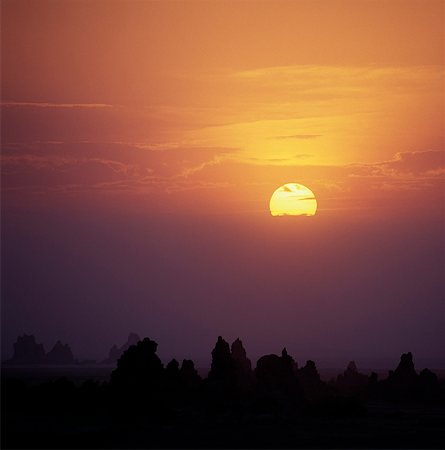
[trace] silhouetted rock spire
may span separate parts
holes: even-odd
[[[401,396],[400,391],[412,389],[416,385],[418,376],[415,370],[414,365],[412,353],[408,352],[401,355],[400,361],[397,367],[394,371],[390,371],[387,381],[391,389],[394,393],[398,391]]]
[[[167,365],[165,371],[165,375],[167,383],[171,385],[178,385],[180,382],[180,375],[179,364],[177,360],[176,359],[172,359]]]
[[[44,348],[42,344],[37,344],[34,336],[25,334],[22,336],[18,336],[16,343],[13,344],[14,350],[13,357],[6,362],[10,364],[18,364],[22,365],[31,364],[29,365],[38,364],[44,364],[46,361],[46,356]]]
[[[191,360],[184,359],[181,366],[180,371],[180,376],[184,383],[186,389],[192,390],[197,389],[201,381],[201,378],[198,373],[194,366],[194,362]]]
[[[218,408],[233,407],[240,402],[244,395],[248,395],[253,383],[253,374],[251,368],[251,363],[247,356],[246,352],[240,339],[236,339],[230,346],[220,335],[212,352],[212,360],[211,369],[204,385],[209,401],[210,408]]]
[[[234,368],[234,364],[229,345],[221,336],[219,336],[214,348],[212,351],[212,358],[211,369],[208,376],[209,380],[227,380],[233,378]]]
[[[287,348],[283,348],[281,355],[284,367],[293,375],[295,375],[297,370],[297,364],[293,358],[289,355],[286,349]]]
[[[251,369],[251,363],[249,359],[247,357],[246,351],[243,346],[242,341],[238,338],[232,343],[231,348],[231,353],[234,360],[238,361],[242,365],[243,365],[245,369]]]
[[[314,361],[308,360],[305,365],[297,371],[297,377],[300,384],[304,392],[306,397],[310,399],[315,399],[323,395],[323,391],[326,387],[325,383],[322,382]]]
[[[365,387],[370,383],[370,379],[366,375],[359,373],[356,365],[354,361],[350,361],[345,371],[337,377],[337,385],[343,392],[348,393],[353,393]]]
[[[173,359],[167,364],[166,369],[166,373],[174,375],[179,374],[179,364],[177,360],[175,359]]]
[[[250,388],[253,382],[253,375],[251,361],[247,358],[247,354],[244,348],[241,340],[238,338],[231,344],[231,355],[234,363],[235,379],[236,386],[241,389],[246,389]]]
[[[401,355],[400,363],[394,372],[394,377],[400,380],[403,380],[407,382],[411,382],[417,379],[417,374],[414,367],[413,356],[411,352],[409,352]]]
[[[183,381],[180,373],[178,360],[172,359],[167,365],[165,369],[164,376],[164,381],[165,395],[168,400],[171,404],[176,404],[180,399],[182,395],[183,389]]]
[[[320,382],[320,376],[315,364],[315,362],[311,360],[308,360],[305,365],[300,370],[299,368],[298,375],[299,379],[304,383],[313,384],[311,383],[316,383]]]
[[[68,344],[63,344],[58,340],[50,352],[46,356],[46,362],[49,364],[71,364],[75,363],[72,351]]]
[[[59,339],[50,351],[46,353],[42,344],[37,344],[34,336],[25,334],[22,336],[18,336],[16,343],[13,344],[14,350],[13,357],[9,360],[5,361],[6,364],[32,365],[39,364],[43,365],[48,364],[57,364],[61,365],[78,363],[73,356],[70,346],[67,344],[63,344]]]

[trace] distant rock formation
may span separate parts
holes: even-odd
[[[231,354],[237,365],[241,371],[251,371],[251,361],[247,357],[246,351],[243,346],[242,341],[238,338],[231,344]]]
[[[175,386],[179,384],[181,379],[178,361],[176,359],[172,359],[167,365],[165,369],[165,378],[168,385]]]
[[[282,351],[281,357],[283,361],[283,365],[285,366],[288,371],[292,373],[292,375],[296,375],[298,370],[298,366],[294,359],[289,355],[285,347]]]
[[[221,409],[236,407],[233,405],[239,404],[246,395],[250,395],[254,383],[253,374],[250,361],[247,357],[246,352],[240,339],[236,339],[231,346],[219,335],[212,353],[212,359],[211,368],[203,385],[209,404],[209,408]]]
[[[243,389],[247,389],[251,386],[253,382],[253,378],[252,365],[250,360],[247,356],[246,350],[244,348],[241,340],[238,338],[231,344],[231,354],[234,366],[235,378],[236,387]]]
[[[368,382],[368,378],[366,375],[359,373],[355,361],[351,361],[344,372],[337,377],[337,382],[346,384],[350,385],[365,384]]]
[[[173,403],[177,402],[181,396],[183,389],[183,381],[181,377],[178,360],[172,359],[167,365],[165,369],[164,376],[164,382],[165,396]]]
[[[18,336],[16,343],[13,344],[14,350],[13,357],[9,360],[5,362],[8,364],[28,365],[41,364],[45,364],[46,360],[46,354],[44,348],[42,344],[37,344],[34,336],[25,334],[22,336]]]
[[[314,361],[308,360],[305,365],[297,371],[297,377],[300,384],[306,397],[310,399],[315,399],[323,395],[326,388],[326,384],[321,381],[320,375],[317,369]]]
[[[157,343],[145,337],[143,340],[138,341],[136,345],[132,345],[122,354],[117,363],[117,367],[111,374],[110,380],[112,394],[114,399],[114,406],[119,414],[125,414],[136,412],[147,414],[159,414],[158,408],[164,398],[170,398],[173,393],[166,393],[164,389],[165,385],[165,377],[166,371],[160,359],[156,353],[157,347]],[[177,368],[174,363],[170,365],[170,371],[175,372]]]
[[[296,364],[293,358],[287,352],[285,347],[280,356],[273,354],[262,356],[257,362],[255,373],[259,389],[263,396],[288,401],[293,401],[299,392],[297,379],[295,375],[296,369]]]
[[[75,362],[71,349],[68,344],[63,344],[58,340],[50,352],[47,353],[46,358],[46,364],[58,364],[62,365],[67,364],[74,364]]]
[[[37,344],[34,336],[25,334],[22,336],[18,336],[15,344],[13,357],[9,360],[5,361],[6,364],[31,365],[43,365],[47,364],[51,365],[56,364],[62,365],[69,364],[73,364],[77,363],[73,356],[71,349],[68,344],[62,344],[62,342],[58,340],[50,352],[46,353],[42,344]]]
[[[275,354],[265,355],[258,360],[255,372],[258,382],[268,388],[271,388],[275,386],[287,384],[290,379],[295,380],[295,363],[292,357],[289,356],[285,348],[282,351],[281,357]]]
[[[318,384],[321,380],[320,375],[317,369],[314,361],[308,360],[304,366],[298,370],[298,378],[303,385],[314,385]]]
[[[255,371],[256,378],[259,384],[265,387],[271,387],[276,384],[280,382],[283,377],[283,366],[281,358],[275,354],[263,355],[265,356],[260,357],[257,363]]]
[[[219,336],[212,352],[212,359],[211,368],[208,377],[208,379],[212,381],[221,380],[228,381],[233,379],[234,371],[234,362],[231,353],[229,344],[220,336]]]
[[[123,354],[124,352],[130,348],[130,346],[135,345],[141,340],[138,334],[134,333],[130,333],[126,341],[121,347],[117,347],[117,345],[113,345],[110,350],[108,358],[102,361],[103,364],[115,364],[118,360]]]
[[[439,397],[440,387],[437,375],[429,369],[425,368],[420,372],[418,380],[418,384],[421,396],[425,399],[429,400],[438,399]]]
[[[216,389],[229,390],[239,389],[244,390],[250,388],[253,382],[253,374],[250,360],[247,357],[246,351],[243,346],[242,341],[238,338],[233,342],[231,346],[220,335],[212,352],[212,360],[211,369],[208,376],[208,380],[211,386]]]
[[[417,383],[418,375],[414,367],[413,356],[411,352],[409,352],[401,355],[400,363],[399,364],[395,371],[390,371],[388,378],[388,382],[394,387],[398,389],[404,389],[411,388]]]
[[[180,370],[180,374],[186,389],[192,390],[196,390],[199,386],[202,380],[194,366],[194,362],[191,360],[184,359],[181,366]]]
[[[156,355],[157,343],[145,337],[142,341],[138,341],[136,345],[132,345],[122,354],[117,363],[117,367],[111,374],[111,384],[118,387],[125,386],[132,390],[142,389],[143,390],[159,387],[160,381],[164,373],[164,368],[160,358]]]
[[[337,377],[337,387],[340,388],[343,392],[350,393],[354,393],[359,390],[364,388],[371,382],[368,376],[360,373],[359,372],[356,365],[354,361],[350,361],[345,371]]]

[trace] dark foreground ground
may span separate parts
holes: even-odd
[[[407,448],[445,448],[445,411],[432,409],[403,410],[397,409],[382,411],[377,408],[366,416],[357,418],[349,417],[276,417],[269,415],[250,417],[241,416],[223,417],[198,417],[178,415],[167,421],[158,422],[149,417],[139,417],[125,420],[106,416],[99,417],[86,414],[79,416],[35,416],[22,414],[8,416],[2,427],[2,448]]]
[[[445,405],[441,402],[392,402],[385,400],[369,400],[356,404],[312,407],[308,405],[296,410],[265,408],[247,411],[240,408],[215,410],[190,407],[178,407],[153,411],[147,403],[147,413],[131,411],[131,403],[124,402],[117,407],[110,406],[106,398],[102,403],[96,398],[93,406],[89,400],[84,401],[85,391],[77,387],[74,393],[77,399],[73,408],[71,395],[61,395],[57,398],[51,397],[47,399],[35,395],[25,399],[17,399],[17,403],[11,404],[12,398],[2,395],[6,402],[2,400],[2,448],[405,448],[445,448]],[[2,380],[2,384],[9,389],[7,380]],[[30,389],[42,389],[41,384]]]

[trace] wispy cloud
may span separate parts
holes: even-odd
[[[436,79],[444,75],[444,68],[440,66],[410,66],[410,71],[403,67],[366,65],[367,66],[309,65],[290,65],[288,66],[275,66],[242,71],[233,72],[230,76],[233,78],[247,80],[262,80],[279,85],[285,82],[294,85],[305,86],[303,85],[312,86],[319,84],[328,84],[334,81],[339,81],[345,84],[350,80],[355,80],[354,86],[361,82],[386,79],[391,85],[401,81],[407,83],[417,82],[420,80],[425,80],[425,76]]]
[[[213,126],[197,126],[185,132],[184,140],[204,146],[232,146],[240,148],[239,159],[250,157],[263,159],[265,165],[272,158],[282,158],[286,165],[295,153],[311,154],[315,163],[346,164],[362,157],[369,161],[373,154],[382,160],[393,153],[395,148],[418,147],[435,144],[431,137],[440,134],[437,112],[443,110],[443,99],[438,93],[443,91],[444,68],[436,65],[405,66],[352,65],[348,66],[320,65],[294,65],[259,68],[250,70],[221,73],[219,78],[210,80],[216,86],[222,87],[216,90],[214,103],[222,105],[217,115],[221,124]],[[415,126],[412,136],[401,134],[399,130]],[[230,91],[234,94],[228,99],[220,94]],[[419,116],[419,109],[432,112]]]
[[[443,175],[445,170],[445,152],[440,150],[428,150],[426,151],[398,152],[393,158],[386,161],[366,164],[353,164],[347,166],[351,169],[350,177],[398,178],[439,177]]]
[[[6,145],[1,156],[3,180],[3,188],[7,190],[23,187],[33,187],[40,186],[40,190],[46,188],[52,191],[58,186],[68,185],[73,186],[83,186],[84,190],[94,187],[111,188],[122,185],[137,187],[151,185],[158,188],[164,188],[166,179],[171,183],[182,179],[181,185],[187,184],[187,178],[208,166],[217,165],[237,149],[223,148],[173,148],[168,150],[164,148],[149,148],[137,143],[132,145],[119,143],[39,143],[16,144]]]
[[[294,134],[296,135],[292,135],[274,136],[269,139],[285,140],[283,139],[299,139],[303,140],[308,139],[315,139],[322,136],[323,135],[317,134]]]
[[[80,109],[87,108],[112,108],[113,105],[101,103],[62,103],[40,102],[22,102],[10,101],[8,102],[2,102],[1,105],[3,107],[17,107],[40,108],[76,108]]]

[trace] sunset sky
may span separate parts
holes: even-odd
[[[308,357],[324,360],[395,358],[403,351],[413,351],[418,357],[439,363],[445,340],[445,65],[445,2],[439,0],[152,1],[74,1],[2,1],[2,352],[9,354],[17,334],[34,333],[48,348],[59,338],[70,343],[76,356],[102,358],[113,343],[122,343],[130,330],[158,341],[161,357],[192,357],[205,364],[217,335],[243,339],[252,358],[287,347],[299,362]],[[287,183],[301,183],[314,193],[319,209],[314,217],[271,217],[268,204],[273,191]]]

